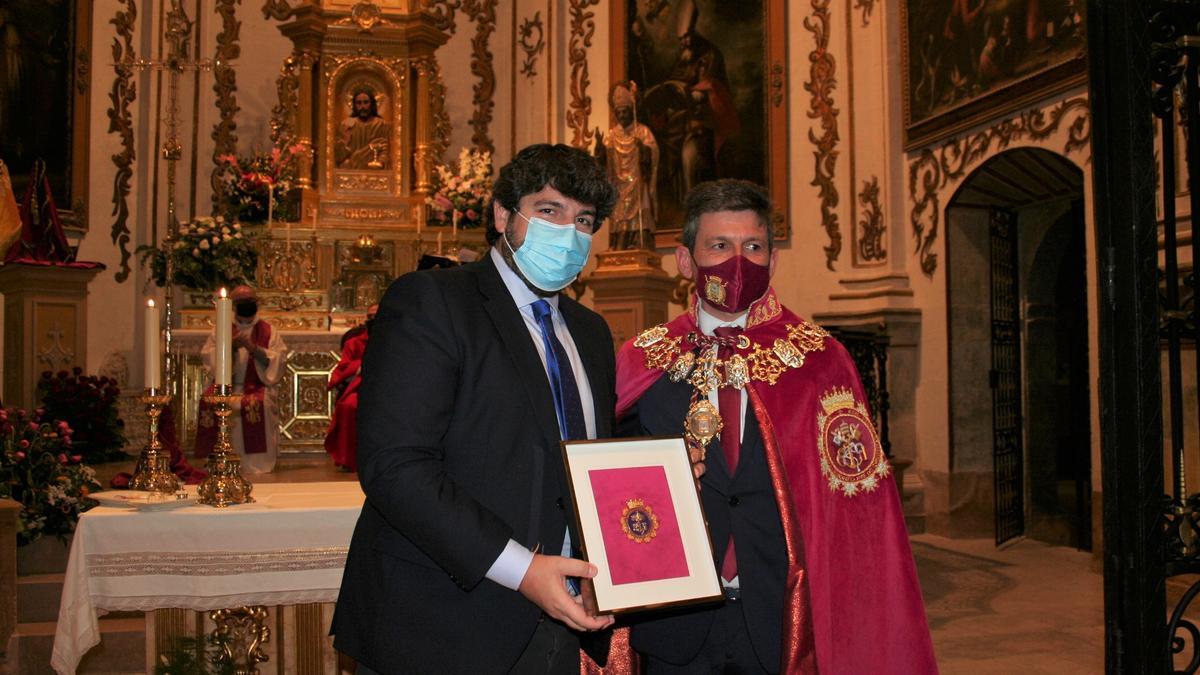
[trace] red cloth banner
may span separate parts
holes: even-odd
[[[661,465],[610,469],[595,469],[588,472],[607,556],[608,567],[613,585],[687,577],[689,570],[665,470]]]

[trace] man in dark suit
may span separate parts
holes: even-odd
[[[724,603],[635,617],[629,642],[644,658],[649,675],[708,673],[937,673],[931,642],[895,482],[866,407],[862,385],[849,353],[822,328],[796,315],[780,303],[770,282],[779,258],[772,241],[771,201],[762,187],[743,181],[726,179],[697,185],[687,196],[681,246],[675,251],[678,270],[697,285],[690,311],[665,324],[648,329],[622,347],[617,358],[619,396],[617,411],[623,435],[687,436],[702,484],[701,494],[725,597]]]
[[[501,170],[494,189],[489,253],[482,261],[452,269],[415,272],[397,280],[383,297],[364,360],[359,407],[359,477],[367,498],[352,539],[332,628],[336,648],[358,660],[360,673],[578,673],[580,634],[607,629],[612,618],[590,616],[575,593],[577,579],[593,577],[596,567],[569,557],[575,541],[573,506],[561,460],[560,440],[611,436],[615,401],[613,343],[604,319],[558,292],[573,281],[586,261],[592,234],[612,211],[616,191],[589,155],[564,145],[534,145],[521,151]]]

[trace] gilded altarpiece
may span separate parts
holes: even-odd
[[[283,453],[319,450],[335,402],[324,386],[339,357],[341,333],[364,320],[367,308],[378,300],[392,279],[415,268],[423,253],[483,247],[482,232],[427,225],[425,200],[432,188],[432,173],[449,144],[450,124],[444,108],[445,90],[435,52],[448,38],[420,0],[315,0],[278,7],[279,30],[295,47],[281,65],[276,83],[278,103],[273,109],[271,140],[276,147],[299,146],[298,175],[299,222],[270,222],[260,243],[256,279],[261,315],[281,332],[291,351],[279,393]],[[197,353],[211,327],[211,306],[207,297],[184,297],[182,344],[186,347],[185,380],[207,379]],[[193,436],[195,400],[184,401],[184,433]],[[200,387],[185,383],[185,397],[199,396]],[[199,311],[187,312],[193,302]]]

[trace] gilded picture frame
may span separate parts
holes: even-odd
[[[49,4],[41,0],[14,0],[0,12],[0,33],[4,34],[9,55],[0,66],[0,135],[0,153],[9,168],[16,198],[20,200],[28,187],[34,160],[43,158],[60,219],[67,230],[82,233],[88,229],[87,209],[91,80],[91,40],[93,3],[79,0]]]
[[[902,73],[905,150],[910,150],[949,138],[977,125],[1031,105],[1047,97],[1086,83],[1086,28],[1082,0],[1014,0],[998,3],[981,0],[902,0],[901,32]]]
[[[774,204],[772,223],[776,240],[788,239],[788,108],[786,22],[785,0],[733,3],[716,0],[614,0],[610,5],[611,44],[609,68],[612,82],[631,80],[638,85],[639,122],[645,122],[654,133],[660,152],[658,179],[655,191],[657,219],[655,237],[656,248],[672,248],[678,243],[682,227],[682,198],[691,184],[715,178],[742,178],[766,186]],[[610,126],[615,123],[610,110]]]

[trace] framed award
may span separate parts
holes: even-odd
[[[609,615],[670,606],[717,601],[722,599],[707,524],[683,437],[566,441],[562,444],[567,473],[574,500],[581,549],[585,559],[597,566],[599,572],[592,581],[597,612]]]

